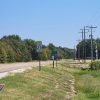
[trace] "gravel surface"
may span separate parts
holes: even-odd
[[[33,61],[35,62],[26,62],[16,63],[4,64],[0,64],[0,79],[6,76],[10,73],[16,73],[25,71],[27,69],[34,67],[38,67],[39,66],[39,62],[37,61]],[[51,62],[53,61],[41,61],[41,66],[45,66],[53,63]]]
[[[35,62],[26,62],[16,63],[4,64],[0,64],[0,73],[7,72],[19,69],[25,69],[31,67],[37,67],[39,65],[38,61],[33,61]],[[44,65],[52,64],[52,61],[41,61],[41,66],[46,66]]]

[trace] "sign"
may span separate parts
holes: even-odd
[[[37,46],[36,50],[38,54],[39,66],[39,72],[41,70],[41,66],[40,59],[40,54],[42,51],[42,42],[40,41],[37,42]]]
[[[54,56],[52,56],[52,60],[54,60]]]
[[[37,46],[36,51],[39,52],[37,53],[42,52],[42,42],[40,41],[37,42]]]
[[[58,55],[57,50],[55,49],[53,50],[52,51],[52,56],[54,56],[54,59],[57,59]]]

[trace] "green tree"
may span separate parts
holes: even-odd
[[[5,50],[4,47],[3,43],[0,42],[0,63],[4,63],[7,62],[7,55]]]
[[[31,55],[32,60],[34,60],[38,59],[38,55],[36,51],[36,41],[35,41],[31,39],[25,39],[24,42],[28,50],[28,51]]]
[[[91,40],[89,39],[87,39],[85,43],[85,48],[86,48],[84,51],[85,52],[86,49],[86,59],[87,58],[91,58]],[[77,46],[77,57],[78,57],[80,53],[80,58],[83,58],[83,42],[82,40]],[[96,40],[93,39],[93,56],[95,59],[96,53],[96,51],[95,53],[96,49]]]
[[[51,56],[51,50],[50,52],[49,48],[45,47],[47,48],[43,48],[41,55],[41,60],[49,60]]]

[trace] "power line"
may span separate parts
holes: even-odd
[[[82,33],[82,41],[83,53],[82,57],[84,60],[84,64],[86,61],[86,33],[88,33],[88,29],[86,29],[85,25],[83,29],[82,28],[80,33]]]
[[[83,42],[84,40],[83,44],[84,42],[84,64],[86,61],[86,32],[87,34],[89,30],[85,28],[87,27],[84,26],[83,31],[83,35],[84,33],[83,38],[84,36]]]
[[[94,57],[93,52],[93,29],[98,27],[96,25],[95,27],[91,25],[92,26],[86,26],[91,29],[90,30],[91,34],[89,35],[91,39],[91,62],[92,62]]]

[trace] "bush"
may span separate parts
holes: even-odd
[[[91,70],[100,70],[100,61],[94,61],[89,64],[91,65],[89,65]]]

